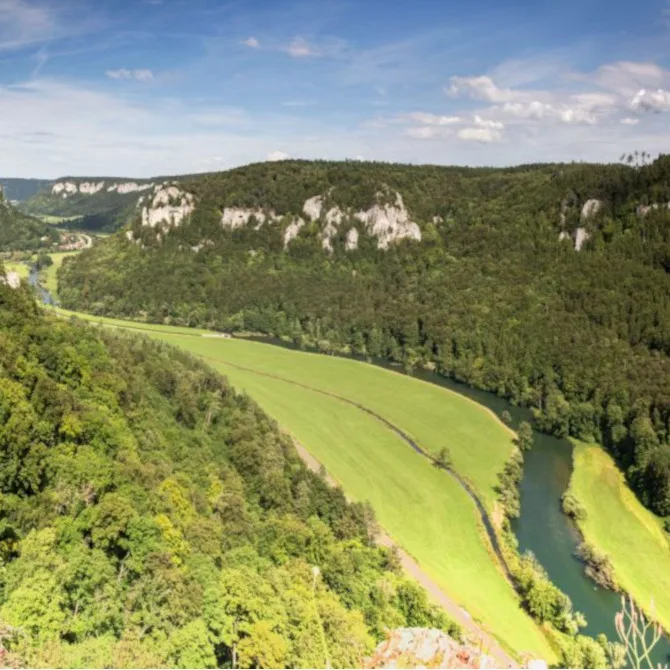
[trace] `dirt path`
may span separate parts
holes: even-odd
[[[423,571],[419,564],[386,533],[382,531],[377,535],[376,540],[379,545],[395,549],[405,572],[420,584],[427,592],[432,600],[446,611],[450,617],[462,627],[465,633],[471,637],[473,642],[481,644],[482,652],[493,657],[500,668],[517,668],[521,666],[506,652],[502,648],[495,639],[478,625],[467,612],[451,599],[429,575]],[[321,472],[321,464],[304,446],[291,436],[297,451],[302,460],[309,469],[318,474]],[[327,474],[326,481],[332,486],[340,486],[332,476]]]

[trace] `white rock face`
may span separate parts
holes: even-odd
[[[600,210],[602,206],[602,202],[597,199],[588,199],[584,204],[581,213],[581,220],[586,221],[596,215]]]
[[[198,253],[199,252],[203,249],[208,246],[212,246],[214,243],[212,240],[206,239],[201,241],[201,242],[194,246],[189,247],[194,253]]]
[[[419,226],[410,220],[401,195],[396,193],[395,205],[384,205],[376,204],[368,210],[356,213],[355,218],[364,223],[369,234],[376,237],[378,241],[377,245],[379,249],[387,249],[391,243],[406,238],[420,241],[422,238]]]
[[[72,182],[60,182],[52,185],[52,194],[57,195],[62,194],[64,198],[69,195],[77,193],[78,189],[76,184]]]
[[[332,224],[336,226],[339,226],[345,217],[345,213],[337,207],[332,207],[326,214],[326,220],[328,224]]]
[[[125,232],[125,235],[128,241],[133,241],[133,232],[130,230],[129,230]]]
[[[84,182],[79,185],[79,192],[82,194],[93,195],[97,193],[103,189],[105,181],[103,181],[96,183],[88,182]]]
[[[180,190],[177,186],[164,186],[156,189],[151,205],[142,208],[142,225],[153,227],[159,224],[167,224],[171,226],[178,226],[192,213],[195,207],[193,194]]]
[[[354,250],[358,248],[359,233],[356,228],[353,228],[348,231],[346,238],[345,245],[345,249],[348,251]]]
[[[562,231],[559,235],[559,241],[562,241],[570,238],[570,236],[568,232],[566,231]]]
[[[305,222],[302,218],[298,217],[285,229],[284,234],[284,249],[287,249],[290,242],[298,236],[299,232],[305,224]]]
[[[18,273],[14,271],[8,271],[5,276],[0,276],[0,284],[7,284],[10,288],[15,289],[19,288],[21,282],[20,277]]]
[[[247,225],[252,217],[255,217],[258,223],[257,228],[264,224],[267,220],[275,221],[280,219],[272,212],[267,213],[261,209],[255,209],[232,207],[228,207],[223,210],[221,221],[223,227],[233,230]]]
[[[148,190],[154,187],[154,183],[140,184],[133,182],[128,182],[120,184],[114,184],[112,187],[108,188],[108,191],[115,191],[121,194],[126,194],[134,192],[139,192],[143,191]]]
[[[577,228],[575,235],[575,250],[580,251],[585,243],[590,237],[589,233],[587,232],[585,228],[579,227],[581,228]]]
[[[322,233],[322,248],[332,254],[333,248],[332,243],[332,239],[337,233],[337,227],[331,223],[327,223],[327,225],[323,228]]]
[[[303,208],[303,213],[312,221],[318,220],[321,216],[322,211],[323,207],[323,200],[322,196],[314,196],[305,201]]]

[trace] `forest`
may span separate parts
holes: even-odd
[[[643,502],[659,516],[670,516],[670,224],[670,156],[662,156],[649,165],[534,165],[500,169],[293,161],[248,166],[227,172],[183,179],[180,186],[196,195],[198,205],[187,224],[165,230],[142,227],[138,217],[132,227],[132,243],[121,232],[63,265],[60,274],[63,306],[98,314],[129,317],[155,322],[276,335],[329,352],[346,352],[389,359],[411,369],[419,365],[533,408],[539,428],[556,435],[601,442],[615,457]],[[285,250],[282,235],[290,215],[300,215],[304,201],[316,194],[350,211],[370,206],[377,193],[397,191],[421,229],[422,242],[401,241],[382,251],[361,226],[358,249],[345,251],[345,226],[339,226],[330,255],[321,245],[322,220],[306,225]],[[259,207],[285,215],[281,223],[225,228],[220,223],[223,207]],[[585,202],[598,198],[601,208],[586,220],[581,212]],[[581,226],[589,239],[578,253],[572,238]]]
[[[0,250],[7,251],[33,250],[51,245],[59,240],[59,234],[54,228],[38,220],[19,211],[6,200],[3,192],[0,187]]]
[[[369,505],[348,503],[340,489],[333,489],[303,465],[291,442],[248,396],[237,394],[225,379],[185,353],[137,335],[114,333],[43,315],[25,286],[15,290],[0,284],[0,604],[2,664],[11,667],[357,667],[389,627],[434,626],[459,637],[459,630],[427,600],[426,593],[402,575],[396,554],[374,544],[375,521]]]

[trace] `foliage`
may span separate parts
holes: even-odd
[[[346,500],[303,466],[289,441],[247,396],[235,393],[224,379],[187,354],[137,336],[121,335],[41,316],[26,290],[0,286],[0,557],[3,561],[0,619],[9,631],[2,643],[14,659],[27,666],[128,667],[210,667],[231,664],[233,657],[250,667],[260,663],[309,666],[322,664],[314,607],[318,607],[333,666],[356,665],[387,625],[407,625],[406,582],[389,551],[372,545],[368,529],[370,510]],[[430,626],[448,624],[428,604],[412,597],[412,607]],[[324,578],[313,588],[312,565],[322,565]],[[384,598],[382,584],[392,584],[393,598]]]
[[[0,251],[8,251],[31,250],[49,246],[58,240],[58,234],[53,228],[32,217],[22,213],[3,199],[2,191],[0,191]]]
[[[452,459],[450,451],[447,447],[443,447],[437,454],[435,462],[437,466],[443,469],[449,469],[452,465]]]
[[[533,444],[533,433],[531,425],[525,421],[521,421],[517,430],[517,444],[522,451],[527,451],[531,449]]]
[[[577,555],[586,565],[585,571],[587,575],[597,583],[606,588],[613,590],[618,590],[618,586],[616,580],[613,567],[610,558],[606,553],[583,540],[577,548]]]
[[[199,204],[189,223],[158,237],[156,230],[132,224],[137,245],[120,233],[64,265],[60,273],[63,305],[97,314],[139,317],[148,321],[273,334],[328,351],[348,351],[389,359],[411,368],[430,364],[442,374],[533,408],[540,430],[601,442],[614,454],[644,503],[661,516],[670,513],[670,357],[670,232],[668,207],[638,211],[638,207],[670,201],[670,156],[638,168],[622,165],[547,165],[498,170],[293,161],[249,166],[223,173],[187,178],[181,184],[196,195]],[[332,255],[322,249],[318,224],[307,225],[285,252],[280,223],[223,230],[219,220],[223,206],[261,207],[288,215],[300,215],[304,201],[315,194],[352,211],[371,206],[376,193],[398,190],[423,233],[422,243],[399,242],[386,252],[377,250],[374,239],[362,233],[357,251],[344,251],[346,226],[361,226],[349,218],[339,227]],[[572,234],[578,226],[586,227],[591,238],[580,254],[559,238],[561,230]],[[590,198],[600,198],[603,207],[592,219],[580,221],[581,206]],[[204,240],[209,242],[198,253],[190,249]]]
[[[569,490],[563,494],[561,499],[563,512],[574,520],[577,521],[583,521],[587,519],[588,515],[586,508],[582,505],[575,495]]]

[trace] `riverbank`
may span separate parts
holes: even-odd
[[[666,631],[670,631],[670,543],[659,518],[643,507],[627,484],[623,474],[617,467],[612,458],[599,446],[576,442],[573,454],[573,471],[569,489],[585,510],[586,517],[576,522],[586,541],[607,554],[614,569],[616,581],[625,592],[629,593],[640,607],[659,622]]]

